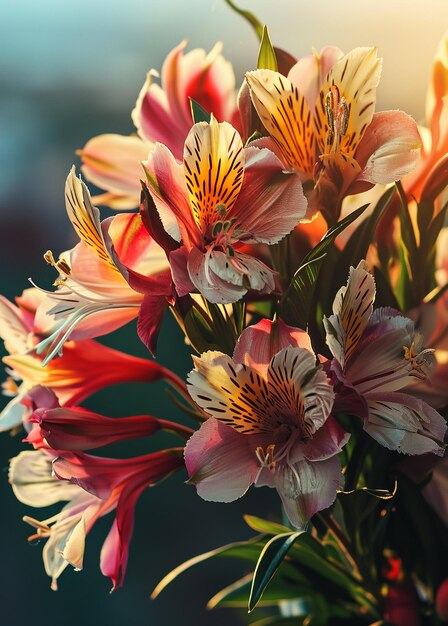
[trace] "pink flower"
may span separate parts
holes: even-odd
[[[76,175],[73,167],[67,179],[65,192],[67,211],[73,226],[81,241],[71,250],[62,254],[56,263],[51,252],[47,253],[46,258],[59,272],[56,292],[45,292],[47,297],[41,302],[36,317],[53,316],[56,323],[52,331],[38,346],[38,353],[46,351],[45,364],[61,351],[63,345],[69,338],[76,339],[92,338],[111,332],[138,316],[145,295],[141,291],[141,281],[145,282],[145,290],[165,300],[171,295],[172,289],[168,263],[164,252],[149,235],[138,214],[125,214],[100,222],[98,209],[93,206],[87,187]],[[162,309],[156,312],[158,322],[163,313]]]
[[[212,113],[220,121],[228,121],[235,125],[239,124],[239,116],[236,106],[235,79],[232,67],[220,53],[221,45],[217,44],[208,55],[203,49],[194,49],[184,55],[187,42],[183,42],[172,50],[163,64],[161,75],[161,86],[154,80],[159,74],[154,70],[150,71],[138,97],[132,117],[139,136],[125,136],[114,134],[105,134],[91,139],[79,153],[83,162],[82,171],[86,178],[107,192],[95,198],[97,204],[104,204],[116,209],[126,209],[138,206],[142,173],[141,162],[145,160],[156,141],[166,145],[178,160],[182,158],[184,142],[193,123],[190,106],[190,98],[199,103],[207,112]]]
[[[255,242],[273,244],[283,239],[305,215],[306,203],[300,182],[296,177],[283,173],[283,167],[275,155],[267,149],[244,148],[239,133],[228,123],[219,123],[212,117],[210,124],[203,122],[194,125],[185,141],[183,164],[178,164],[169,150],[161,144],[157,144],[145,165],[150,191],[166,231],[177,241],[182,241],[182,246],[170,253],[170,261],[173,278],[179,297],[197,290],[212,303],[229,303],[237,301],[249,290],[268,293],[275,288],[274,272],[259,260],[240,251],[242,244]]]
[[[311,350],[309,337],[305,332],[284,325],[281,321],[273,322],[264,320],[258,324],[245,330],[236,347],[233,359],[219,352],[208,352],[195,359],[195,368],[189,375],[189,391],[196,403],[210,416],[188,442],[185,451],[185,460],[191,483],[195,484],[199,495],[207,500],[230,502],[243,495],[252,483],[276,488],[292,524],[299,528],[315,513],[329,506],[335,499],[337,490],[343,482],[338,454],[349,437],[331,416],[334,394],[330,383]]]
[[[36,507],[47,506],[66,499],[69,503],[57,514],[41,522],[26,515],[25,520],[36,528],[36,533],[29,540],[47,538],[43,553],[44,564],[47,573],[52,579],[52,588],[57,590],[57,579],[69,563],[78,570],[82,569],[86,536],[99,518],[116,509],[115,519],[103,546],[101,554],[101,571],[112,579],[114,589],[122,586],[126,570],[129,546],[133,531],[134,511],[137,500],[145,488],[152,486],[178,469],[182,466],[181,449],[171,449],[153,453],[127,460],[99,458],[80,453],[65,453],[63,459],[43,449],[21,453],[11,461],[9,478],[16,496],[23,503]]]
[[[287,77],[269,70],[259,70],[245,74],[254,105],[262,122],[272,139],[262,139],[259,144],[274,149],[288,170],[296,173],[307,187],[313,187],[308,198],[311,211],[321,210],[329,223],[338,221],[342,201],[345,196],[367,190],[377,183],[385,184],[398,180],[413,169],[418,159],[420,140],[416,124],[409,116],[400,111],[375,112],[376,88],[380,79],[381,63],[374,48],[356,48],[344,56],[338,48],[326,47],[321,53],[301,59],[290,70]]]
[[[4,386],[4,392],[13,397],[0,415],[0,430],[8,430],[22,424],[29,414],[29,408],[23,404],[29,391],[36,385],[42,385],[51,389],[57,396],[62,406],[73,406],[96,391],[110,385],[133,381],[151,382],[165,378],[175,379],[174,375],[157,363],[128,355],[100,344],[92,340],[70,341],[65,344],[63,355],[42,367],[42,358],[35,354],[34,350],[41,335],[41,328],[35,318],[36,308],[43,297],[38,290],[27,290],[19,300],[20,307],[16,307],[0,295],[0,334],[10,355],[3,357],[3,361],[9,368],[10,377]],[[17,380],[22,381],[19,387]]]
[[[375,296],[375,284],[365,262],[361,261],[356,269],[351,267],[347,286],[340,289],[335,298],[332,315],[324,320],[328,345],[334,357],[330,368],[335,380],[337,395],[335,404],[339,410],[351,411],[364,419],[364,429],[383,446],[407,454],[421,454],[429,452],[442,456],[445,448],[443,441],[447,426],[441,415],[423,401],[400,391],[417,380],[423,380],[427,378],[432,359],[432,350],[421,350],[419,337],[415,332],[413,322],[393,309],[381,308],[373,312],[373,304]]]

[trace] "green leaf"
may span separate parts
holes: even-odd
[[[263,29],[258,58],[257,65],[257,69],[265,69],[272,70],[276,72],[278,71],[278,66],[275,51],[272,45],[269,35],[268,30],[266,24]]]
[[[262,598],[259,603],[259,606],[276,606],[280,601],[291,600],[296,600],[306,595],[313,594],[313,589],[303,575],[301,582],[293,581],[281,575],[279,570],[276,576],[271,582],[265,591]],[[248,600],[251,588],[253,573],[252,573],[236,581],[223,589],[213,596],[207,604],[207,609],[212,609],[216,607],[233,607],[240,608],[247,607]]]
[[[213,329],[210,323],[198,309],[193,305],[186,314],[183,321],[186,334],[194,349],[199,353],[209,350],[218,349],[220,347],[215,344],[214,339]]]
[[[283,534],[289,532],[291,532],[289,528],[281,524],[250,515],[244,515],[243,517],[246,523],[254,530],[261,533],[272,534]]]
[[[368,205],[364,205],[351,213],[335,225],[329,229],[317,246],[306,256],[301,267],[296,272],[289,286],[284,293],[279,304],[279,315],[286,323],[304,329],[307,327],[310,308],[313,295],[317,279],[324,260],[328,252],[333,245],[336,238],[341,233],[365,211]]]
[[[249,613],[253,610],[261,598],[266,587],[295,541],[300,537],[306,533],[303,531],[297,531],[283,534],[272,537],[266,544],[261,553],[254,572],[248,606]]]
[[[237,13],[247,20],[254,30],[256,34],[261,42],[263,31],[263,27],[261,23],[254,14],[246,10],[237,7],[235,3],[231,0],[225,0],[226,4]]]
[[[210,123],[211,115],[197,102],[192,98],[190,98],[190,104],[193,122],[195,123],[204,122]]]
[[[178,566],[170,572],[160,581],[151,594],[151,598],[154,599],[174,580],[181,574],[196,565],[214,557],[235,557],[243,559],[256,564],[259,557],[260,551],[265,545],[262,541],[263,537],[257,536],[251,540],[239,542],[234,542],[199,555],[188,560]]]

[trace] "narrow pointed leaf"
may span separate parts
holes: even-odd
[[[260,48],[258,57],[257,66],[258,69],[266,69],[278,72],[278,66],[275,51],[272,45],[269,35],[268,30],[266,24],[263,28],[262,36],[260,44]]]
[[[289,528],[281,524],[250,515],[244,515],[243,517],[248,526],[254,530],[261,533],[272,534],[283,534],[291,531]]]
[[[261,553],[254,572],[248,606],[249,613],[253,610],[261,598],[269,582],[274,575],[280,565],[288,552],[296,540],[306,532],[298,530],[297,532],[287,533],[275,536],[266,543]]]
[[[240,558],[251,562],[256,563],[260,553],[260,549],[265,545],[259,541],[263,538],[258,536],[251,540],[240,542],[234,542],[199,555],[188,560],[178,566],[170,572],[160,581],[151,594],[151,599],[155,599],[167,586],[181,574],[192,567],[209,559],[219,556],[224,556]]]
[[[190,98],[190,104],[193,122],[195,123],[204,122],[210,123],[211,117],[210,113],[209,113],[197,102],[194,99]]]

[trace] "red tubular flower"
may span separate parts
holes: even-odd
[[[55,450],[65,450],[70,451],[89,450],[123,440],[150,436],[161,429],[170,430],[188,437],[192,434],[192,430],[175,423],[147,415],[141,415],[119,418],[111,418],[103,416],[80,407],[70,409],[60,406],[54,393],[45,387],[37,386],[29,393],[29,397],[35,408],[29,420],[33,427],[25,440],[36,448],[49,446]]]
[[[114,589],[122,587],[127,566],[129,546],[134,526],[134,511],[138,498],[146,487],[155,485],[159,481],[167,477],[183,465],[182,448],[174,448],[128,459],[116,459],[95,457],[81,453],[65,453],[53,461],[53,473],[59,479],[77,485],[89,493],[103,500],[104,504],[102,508],[116,508],[116,518],[103,546],[101,554],[101,569],[103,574],[111,578]]]

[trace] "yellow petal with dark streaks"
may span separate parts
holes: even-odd
[[[246,73],[246,79],[249,85],[253,104],[265,128],[278,145],[286,162],[291,169],[312,178],[317,157],[314,128],[310,110],[304,97],[299,91],[287,78],[276,72],[268,70],[259,70]]]
[[[275,427],[272,422],[272,402],[268,396],[268,387],[267,382],[263,376],[251,368],[245,365],[235,364],[231,358],[219,352],[206,352],[199,358],[194,358],[195,368],[188,376],[189,392],[194,401],[209,415],[218,419],[243,434],[266,433],[272,432]]]
[[[70,220],[77,234],[97,255],[101,260],[114,270],[119,271],[109,254],[106,247],[102,233],[99,211],[92,203],[89,191],[87,187],[76,175],[75,167],[73,166],[66,180],[65,191],[66,209]]]
[[[353,158],[361,139],[374,114],[376,101],[376,88],[380,80],[382,61],[377,56],[377,48],[358,47],[349,52],[334,65],[322,86],[314,114],[314,122],[320,154],[328,152],[331,148],[327,144],[329,129],[327,109],[327,95],[335,86],[338,90],[339,102],[345,99],[348,115],[347,126],[340,140],[338,150]]]
[[[187,137],[184,148],[184,170],[189,198],[194,218],[200,229],[205,232],[208,226],[223,219],[234,205],[240,191],[243,179],[244,169],[244,156],[242,140],[238,132],[228,123],[218,123],[212,115],[210,123],[202,122],[195,124]]]

